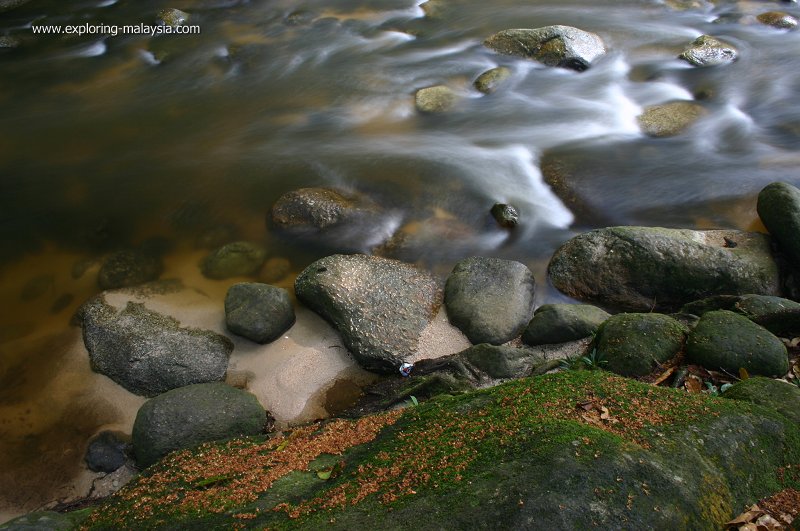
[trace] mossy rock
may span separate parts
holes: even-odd
[[[720,296],[712,297],[693,302],[682,307],[681,312],[701,316],[709,311],[722,310],[728,310],[741,314],[757,324],[762,326],[774,334],[784,337],[793,337],[800,334],[800,303],[784,298],[769,296],[748,294],[740,296]]]
[[[645,109],[642,115],[636,118],[644,134],[655,137],[666,137],[678,135],[683,132],[699,119],[707,113],[704,107],[691,101],[676,101],[658,105],[652,106]]]
[[[631,313],[612,316],[599,327],[595,342],[598,358],[606,361],[608,370],[623,376],[635,377],[649,374],[661,364],[676,356],[683,346],[687,330],[681,323],[669,316],[661,314],[639,314]]]
[[[783,381],[760,377],[753,377],[738,382],[723,393],[723,398],[746,401],[773,409],[795,422],[800,424],[800,387]]]
[[[159,259],[137,250],[124,250],[113,253],[105,260],[98,273],[98,286],[104,290],[135,286],[157,279],[162,271],[162,265]]]
[[[719,529],[746,506],[767,495],[799,484],[790,474],[779,480],[777,471],[800,460],[800,426],[773,411],[753,404],[656,387],[598,371],[572,371],[516,381],[489,389],[434,400],[402,411],[300,427],[269,439],[258,437],[205,445],[170,455],[98,507],[84,525],[90,529],[169,527],[180,528],[315,529],[494,529],[499,521],[508,529]]]
[[[228,244],[210,253],[203,261],[201,265],[202,274],[208,278],[219,280],[240,276],[247,276],[255,274],[260,269],[264,262],[267,254],[266,250],[261,245],[243,241]]]
[[[790,184],[782,182],[776,182],[768,185],[759,192],[757,203],[757,212],[764,225],[777,242],[780,249],[796,266],[800,266],[800,239],[796,238],[800,231],[800,189]]]
[[[441,85],[429,87],[418,90],[415,95],[415,106],[420,113],[427,114],[434,114],[447,112],[453,109],[460,99],[459,95],[449,87]]]
[[[701,35],[690,44],[678,57],[688,62],[694,66],[701,67],[715,66],[730,63],[736,60],[738,56],[738,51],[731,45],[708,35]]]
[[[511,75],[511,70],[506,67],[496,67],[484,72],[474,81],[473,85],[478,91],[488,95],[496,91],[502,83],[508,79]]]
[[[789,370],[787,350],[781,341],[766,329],[743,316],[727,310],[720,310],[705,313],[691,333],[687,342],[687,359],[708,369],[723,370],[737,375],[742,367],[751,375],[782,376]]]
[[[758,15],[756,18],[760,23],[779,29],[794,29],[798,24],[798,19],[788,13],[775,11],[770,11]]]
[[[159,11],[157,15],[157,20],[165,25],[175,27],[185,24],[191,16],[187,13],[178,9],[172,8],[167,8]]]
[[[484,41],[485,46],[501,54],[523,57],[536,60],[548,66],[554,66],[583,71],[606,52],[605,45],[602,39],[596,34],[572,27],[560,25],[554,25],[533,29],[509,29],[498,32]]]
[[[522,337],[524,343],[534,346],[538,345],[563,343],[584,338],[594,334],[602,323],[611,315],[596,306],[575,304],[547,304],[538,308],[525,330]]]

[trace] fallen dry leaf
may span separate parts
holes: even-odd
[[[702,382],[699,378],[694,375],[690,375],[690,376],[686,378],[684,385],[687,391],[691,393],[698,393],[702,392],[703,386]]]

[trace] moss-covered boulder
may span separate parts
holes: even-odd
[[[201,268],[203,275],[211,279],[220,280],[240,276],[250,276],[259,271],[265,260],[267,253],[264,247],[255,243],[240,241],[225,245],[213,251],[202,261]]]
[[[746,401],[773,409],[795,422],[800,424],[800,387],[783,381],[760,377],[753,377],[738,382],[723,393],[724,398]]]
[[[649,374],[661,364],[676,356],[683,347],[687,330],[681,323],[669,316],[660,314],[618,314],[607,319],[598,329],[595,341],[596,357],[607,362],[606,369],[623,376],[635,377]]]
[[[678,58],[686,61],[694,66],[701,67],[720,65],[730,63],[736,60],[738,56],[738,51],[731,45],[708,35],[701,35],[690,44],[678,57]]]
[[[774,334],[784,337],[794,337],[800,334],[800,303],[788,299],[777,297],[747,294],[740,296],[725,295],[707,298],[684,305],[681,309],[681,313],[690,314],[701,316],[709,311],[722,310],[729,310],[740,314],[765,328]]]
[[[690,126],[707,113],[704,107],[691,101],[675,101],[659,105],[647,107],[637,119],[641,129],[645,134],[655,137],[666,137],[678,135],[683,132]]]
[[[596,34],[572,27],[560,25],[556,25],[532,29],[510,29],[501,31],[491,36],[483,42],[485,46],[499,53],[503,54],[523,57],[536,60],[548,66],[554,66],[568,68],[580,71],[585,70],[599,57],[605,54],[605,45],[602,39]]]
[[[687,360],[709,369],[727,371],[733,374],[738,374],[740,368],[744,368],[750,375],[783,376],[789,370],[787,350],[781,341],[766,329],[754,323],[742,315],[726,310],[720,310],[705,313],[691,333],[687,342]]]
[[[744,508],[764,496],[799,484],[792,474],[779,475],[780,468],[800,462],[800,427],[780,414],[752,404],[655,387],[597,371],[570,371],[554,375],[513,381],[490,389],[440,398],[418,406],[352,420],[340,420],[300,427],[268,439],[252,438],[205,446],[172,454],[95,510],[85,524],[89,529],[150,528],[168,522],[170,527],[304,529],[489,529],[501,524],[508,529],[617,529],[719,529]]]
[[[502,83],[510,77],[512,72],[508,67],[496,67],[482,73],[474,82],[473,85],[478,91],[488,95],[496,91]]]
[[[595,333],[600,325],[611,315],[596,306],[576,304],[547,304],[538,308],[525,330],[522,337],[523,342],[529,345],[537,345],[563,343],[587,337]]]
[[[238,283],[229,288],[225,300],[225,317],[227,329],[236,334],[262,344],[273,341],[290,328],[295,322],[295,314],[288,292],[284,289],[260,283]]]
[[[433,317],[441,304],[441,292],[431,275],[411,265],[396,260],[364,255],[334,255],[313,262],[295,280],[295,293],[301,301],[332,324],[341,335],[345,344],[360,365],[368,370],[393,374],[406,358],[416,352],[421,333]]]
[[[190,447],[205,442],[245,435],[254,435],[262,432],[266,423],[266,412],[253,394],[221,383],[208,383],[187,386],[164,393],[146,402],[138,411],[132,433],[134,450],[138,464],[144,467],[149,466],[168,453],[177,449]]]
[[[458,262],[448,277],[445,287],[445,301],[450,322],[461,330],[473,344],[486,343],[498,345],[509,341],[519,336],[532,317],[534,309],[535,280],[531,271],[523,263],[496,258],[471,257]]]
[[[673,310],[688,302],[713,295],[749,293],[771,295],[780,295],[780,281],[778,267],[771,253],[770,239],[763,234],[739,231],[720,230],[700,231],[661,228],[624,226],[599,229],[576,236],[561,246],[552,257],[548,269],[553,285],[566,294],[575,298],[613,306],[629,311]]]
[[[420,113],[427,114],[433,114],[446,112],[452,110],[461,98],[455,91],[448,87],[443,85],[439,85],[420,89],[415,94],[415,106]]]
[[[800,226],[800,189],[790,184],[782,182],[776,182],[768,185],[759,192],[757,204],[757,212],[764,225],[777,242],[779,247],[796,266],[800,266]]]
[[[37,511],[18,517],[0,525],[0,530],[7,531],[66,531],[77,529],[82,521],[87,515],[87,511],[79,511],[65,514],[52,511]]]

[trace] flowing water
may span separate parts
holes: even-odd
[[[0,508],[9,514],[34,507],[69,483],[76,467],[59,469],[60,461],[76,462],[93,430],[106,423],[129,422],[87,394],[84,372],[77,371],[63,347],[80,335],[68,320],[80,303],[98,291],[94,275],[104,255],[118,248],[157,248],[172,273],[195,269],[204,237],[214,234],[263,243],[271,256],[289,260],[293,273],[337,247],[308,247],[270,233],[264,221],[271,205],[286,191],[309,186],[332,186],[367,194],[389,213],[372,233],[381,237],[402,230],[411,243],[399,254],[442,275],[461,257],[479,253],[524,261],[533,269],[540,283],[539,302],[560,298],[545,282],[545,264],[556,247],[576,232],[612,223],[689,227],[758,228],[754,206],[757,190],[774,179],[800,184],[800,32],[777,30],[755,22],[756,14],[778,9],[800,16],[798,4],[766,1],[670,2],[635,0],[432,0],[424,11],[415,0],[269,0],[79,0],[34,0],[0,14],[0,35],[16,46],[0,49],[0,431]],[[602,35],[609,52],[585,72],[548,68],[528,60],[498,55],[480,44],[499,29],[541,27],[552,23],[575,26]],[[162,7],[183,8],[202,31],[195,35],[34,35],[30,25],[152,24]],[[676,99],[697,99],[710,112],[681,136],[655,139],[642,135],[635,120],[644,107]],[[706,32],[738,47],[740,60],[724,67],[694,68],[675,58],[690,41]],[[412,97],[418,88],[445,83],[464,97],[452,111],[441,115],[419,115]],[[544,159],[570,166],[571,197],[562,201],[545,183],[540,168]],[[496,93],[485,97],[470,86],[479,73],[500,65],[511,68],[512,76]],[[521,213],[521,224],[512,232],[497,227],[487,213],[495,202],[513,203]],[[380,238],[347,242],[349,247],[369,251]],[[26,465],[45,454],[49,456],[35,474]],[[352,386],[342,382],[333,388],[353,394]]]

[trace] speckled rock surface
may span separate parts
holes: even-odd
[[[737,50],[729,44],[708,35],[701,35],[688,46],[678,57],[688,62],[694,66],[702,67],[726,64],[735,61],[738,56]]]
[[[549,66],[555,66],[574,69],[578,71],[587,69],[595,59],[605,54],[605,46],[602,40],[598,35],[569,26],[555,25],[533,29],[510,29],[501,31],[493,35],[484,41],[484,45],[493,50],[502,54],[525,57],[539,61]]]
[[[295,283],[295,291],[299,300],[331,323],[342,336],[346,345],[360,365],[369,370],[393,373],[406,357],[414,353],[421,333],[430,321],[441,303],[441,294],[434,279],[428,274],[408,264],[395,260],[358,254],[354,255],[333,255],[314,262],[300,274]]]
[[[640,127],[645,134],[655,137],[663,137],[674,136],[681,133],[708,112],[699,104],[689,101],[675,101],[649,107],[637,118]]]

